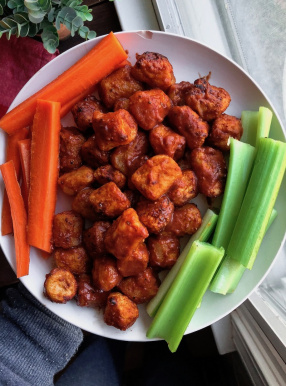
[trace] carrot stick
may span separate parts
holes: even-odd
[[[32,128],[31,155],[30,168],[30,184],[28,208],[28,241],[30,245],[50,253],[51,249],[52,229],[53,219],[56,203],[59,156],[59,135],[61,127],[60,118],[60,104],[57,102],[38,100]]]
[[[21,164],[22,170],[22,193],[26,209],[28,212],[28,200],[30,181],[30,164],[31,144],[31,140],[29,139],[23,139],[25,140],[18,141],[18,145]]]
[[[16,265],[16,274],[18,278],[29,274],[29,252],[30,248],[27,241],[27,235],[26,231],[27,221],[27,216],[24,204],[13,161],[11,160],[1,165],[0,164],[0,169],[2,174],[10,204],[13,223],[14,235],[15,243]]]
[[[112,32],[106,36],[84,56],[67,70],[50,83],[9,112],[0,119],[0,127],[10,135],[23,127],[31,124],[35,112],[37,99],[60,102],[63,107],[70,100],[97,83],[104,77],[113,71],[121,62],[127,58],[127,54],[114,34]]]
[[[7,140],[6,161],[13,160],[18,181],[21,174],[21,168],[19,152],[18,147],[18,141],[27,138],[29,134],[29,129],[26,127],[18,131],[13,135],[9,136]],[[4,191],[2,207],[1,226],[1,232],[2,236],[13,233],[13,227],[10,207],[9,202],[6,191]]]

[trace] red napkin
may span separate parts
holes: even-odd
[[[57,56],[59,53],[57,50],[55,54],[49,54],[44,48],[42,43],[31,38],[17,38],[13,35],[9,41],[4,35],[0,40],[0,118],[5,114],[8,108],[20,90],[35,73],[47,63]]]

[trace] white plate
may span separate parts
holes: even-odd
[[[274,109],[267,98],[253,80],[237,65],[209,48],[190,39],[160,32],[123,32],[116,35],[128,52],[130,60],[134,64],[136,53],[142,53],[146,51],[155,51],[167,56],[173,65],[177,82],[184,80],[193,81],[201,75],[206,75],[211,71],[211,83],[224,88],[230,93],[232,100],[226,113],[239,116],[242,110],[257,110],[261,105]],[[283,242],[286,228],[286,202],[284,198],[286,186],[285,177],[275,207],[278,211],[278,216],[266,236],[252,271],[247,271],[234,294],[223,296],[208,292],[204,296],[201,307],[197,310],[186,332],[190,333],[210,325],[229,313],[244,301],[261,282],[269,270]],[[51,303],[43,295],[43,285],[45,274],[49,272],[51,265],[51,261],[43,260],[36,251],[32,248],[31,255],[30,275],[22,279],[23,283],[35,297],[57,315],[87,331],[103,336],[116,339],[134,341],[146,341],[146,331],[151,321],[143,306],[140,306],[140,317],[128,331],[123,332],[104,324],[101,312],[91,309],[78,307],[73,300],[65,305]],[[25,86],[20,92],[10,107],[12,108],[52,80],[66,69],[82,56],[103,37],[101,37],[77,46],[59,56],[39,71]],[[6,236],[0,238],[2,248],[11,266],[15,268],[15,255],[12,236]],[[285,141],[285,135],[276,115],[274,116],[270,137]],[[0,162],[4,163],[4,136],[1,132],[0,145]],[[64,210],[69,207],[69,199],[65,202],[61,201],[57,207],[57,211]],[[64,124],[68,125],[70,117],[64,118]],[[1,181],[1,196],[3,193],[3,181]]]

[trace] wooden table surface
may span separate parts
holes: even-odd
[[[113,1],[105,0],[85,0],[84,3],[89,6],[92,10],[93,20],[84,24],[89,27],[90,30],[94,30],[97,34],[99,36],[107,34],[111,31],[116,32],[121,31],[121,27],[117,15]],[[0,288],[2,288],[17,282],[17,278],[6,259],[0,247]],[[85,40],[78,36],[74,36],[76,37],[66,39],[66,40],[60,42],[59,49],[60,53],[65,51],[78,44],[82,43]]]

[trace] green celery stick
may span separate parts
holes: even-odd
[[[241,121],[243,129],[243,134],[241,138],[241,141],[249,144],[253,146],[257,145],[256,144],[257,131],[258,117],[258,111],[243,111],[241,115]]]
[[[273,113],[268,108],[264,107],[259,107],[258,118],[257,128],[256,141],[256,148],[258,145],[260,137],[261,138],[265,137],[265,138],[269,136],[270,129]]]
[[[242,264],[226,255],[223,260],[214,277],[210,285],[209,289],[213,292],[218,293],[224,295],[227,293],[233,293],[242,277],[246,269]],[[274,220],[277,216],[277,210],[273,209],[268,223],[266,232]]]
[[[196,240],[203,241],[207,241],[211,234],[217,221],[218,216],[215,212],[210,209],[208,209],[203,217],[201,226],[200,227],[195,234],[192,235],[189,240],[179,257],[175,264],[168,273],[160,286],[158,291],[154,298],[151,299],[146,308],[148,314],[152,317],[154,317],[167,292],[172,284],[193,243]]]
[[[255,156],[255,148],[248,144],[239,141],[233,138],[230,138],[230,151],[229,166],[225,189],[217,224],[214,233],[212,241],[212,245],[219,247],[222,246],[226,249],[233,231],[235,224],[244,196]]]
[[[243,265],[247,268],[251,269],[255,260],[271,214],[273,209],[284,174],[286,165],[286,143],[268,138],[260,138],[253,168],[249,182],[241,208],[226,253],[229,256]]]
[[[208,287],[212,277],[218,266],[224,254],[224,249],[215,247],[210,244],[198,241],[194,241],[187,256],[155,316],[146,334],[148,338],[153,338],[158,337],[167,341],[171,353],[176,351],[185,332],[202,298]]]

